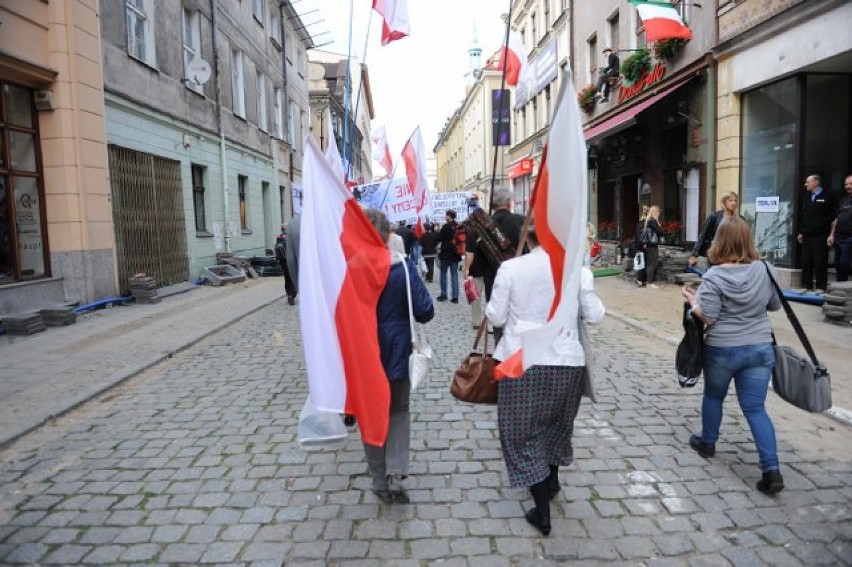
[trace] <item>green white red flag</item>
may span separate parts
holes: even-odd
[[[646,38],[649,43],[667,39],[679,39],[692,40],[692,33],[690,29],[683,21],[680,15],[673,5],[665,2],[657,2],[638,0],[629,0],[635,6],[643,24]]]

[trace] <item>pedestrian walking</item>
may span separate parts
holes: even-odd
[[[655,283],[657,262],[658,260],[658,246],[663,233],[659,223],[660,208],[655,205],[649,208],[645,219],[637,224],[637,248],[644,253],[645,259],[645,267],[637,271],[637,275],[636,284],[640,287],[648,286],[654,289],[659,288]]]
[[[801,282],[803,291],[811,291],[815,282],[817,292],[824,293],[827,286],[827,272],[828,246],[827,241],[835,215],[834,201],[830,194],[821,186],[821,177],[816,174],[811,174],[806,179],[804,186],[808,194],[803,198],[800,228],[797,240],[802,246],[801,263]]]
[[[682,295],[692,306],[693,311],[706,325],[703,359],[704,389],[701,411],[702,433],[690,436],[689,446],[706,459],[714,456],[720,433],[724,402],[730,383],[734,381],[738,402],[751,430],[758,453],[762,478],[757,483],[757,489],[768,494],[777,493],[785,487],[779,468],[774,425],[764,406],[775,361],[771,325],[766,310],[777,311],[781,304],[768,273],[759,258],[748,223],[736,216],[721,222],[708,254],[712,266],[705,274],[697,292],[687,285],[682,288]]]
[[[536,505],[525,514],[526,520],[546,536],[551,532],[550,501],[561,489],[557,472],[560,466],[569,466],[573,461],[572,437],[574,422],[581,400],[585,355],[578,338],[577,321],[567,326],[545,353],[539,363],[528,368],[520,378],[503,378],[498,383],[498,424],[502,450],[511,488],[528,487]],[[504,333],[494,352],[494,358],[503,360],[521,348],[519,332],[543,325],[547,321],[554,294],[549,255],[539,246],[535,231],[531,230],[527,236],[530,253],[503,262],[496,277],[492,296],[486,307],[486,315],[492,325],[504,327]],[[584,267],[581,274],[580,312],[584,320],[594,323],[602,320],[605,312],[602,302],[594,293],[592,271]]]
[[[448,300],[447,273],[449,272],[451,287],[451,303],[458,303],[459,289],[459,263],[463,257],[458,253],[456,245],[456,235],[457,231],[456,212],[452,209],[448,209],[445,215],[446,223],[442,226],[438,236],[440,247],[438,254],[439,266],[440,295],[436,298],[439,302]]]
[[[419,238],[423,257],[427,267],[425,278],[427,282],[433,282],[435,261],[437,255],[438,243],[438,233],[436,232],[435,225],[427,222],[424,226],[425,230],[424,234]]]
[[[281,224],[281,233],[277,236],[274,250],[276,258],[282,269],[287,300],[289,305],[294,305],[296,293],[296,286],[289,272],[286,255],[286,245],[287,241],[286,224]]]
[[[410,382],[408,372],[408,359],[412,352],[412,339],[409,313],[408,294],[410,289],[414,317],[417,322],[426,323],[434,317],[433,301],[421,278],[409,277],[410,287],[406,284],[405,263],[410,274],[414,274],[416,270],[415,264],[389,249],[391,256],[391,265],[385,285],[377,306],[378,338],[382,364],[389,381],[391,397],[389,426],[385,446],[379,446],[363,443],[372,481],[372,491],[383,502],[407,503],[409,499],[403,482],[409,473],[410,429]],[[367,209],[365,213],[385,243],[389,241],[391,226],[385,214],[377,209]]]
[[[849,274],[852,270],[852,174],[845,178],[844,187],[846,194],[840,202],[835,219],[832,223],[831,233],[827,239],[828,246],[836,245],[835,266],[838,282],[848,281]]]
[[[695,266],[699,261],[699,257],[706,257],[709,249],[715,236],[717,229],[722,220],[731,218],[737,215],[737,211],[739,203],[739,198],[737,194],[733,192],[726,192],[720,197],[719,201],[720,209],[716,211],[707,218],[701,228],[690,256],[688,259],[688,265]]]

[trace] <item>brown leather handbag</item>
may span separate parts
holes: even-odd
[[[497,403],[497,384],[494,380],[494,369],[497,363],[488,350],[487,320],[485,318],[479,328],[471,351],[463,360],[459,368],[455,371],[451,386],[451,394],[459,400],[472,403],[491,404]],[[479,342],[484,333],[485,337],[482,353],[478,351]]]

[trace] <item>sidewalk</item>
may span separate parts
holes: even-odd
[[[659,289],[639,288],[632,283],[619,277],[605,277],[595,279],[595,288],[607,308],[608,314],[635,328],[654,335],[676,347],[683,337],[682,316],[683,301],[679,285],[658,282]],[[847,425],[852,425],[852,371],[849,363],[852,352],[852,327],[837,325],[826,321],[820,307],[800,303],[790,302],[810,340],[819,359],[831,371],[833,407],[826,413],[835,419]],[[769,314],[779,344],[795,346],[799,352],[805,353],[783,309]]]
[[[188,292],[168,297],[157,304],[124,306],[81,314],[75,324],[65,327],[50,327],[44,332],[30,336],[0,336],[0,400],[0,448],[55,417],[63,414],[103,392],[269,304],[285,294],[281,278],[260,278],[221,287],[199,286]]]

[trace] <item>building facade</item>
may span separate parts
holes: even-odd
[[[771,2],[722,0],[718,7],[718,43],[713,50],[718,64],[718,159],[716,167],[719,190],[732,190],[740,193],[741,213],[752,223],[759,252],[778,265],[789,268],[798,268],[800,251],[796,238],[804,195],[803,182],[810,173],[820,174],[825,189],[838,196],[842,194],[844,178],[852,172],[852,33],[852,3],[837,0],[776,0]],[[770,205],[757,208],[758,198]]]
[[[345,55],[314,49],[310,54],[309,98],[310,102],[310,130],[324,151],[329,141],[334,140],[345,163],[349,165],[347,180],[359,185],[372,181],[372,154],[370,136],[372,120],[375,116],[367,66],[354,59],[348,60]],[[349,92],[347,93],[347,72],[349,76]]]
[[[636,7],[617,0],[605,0],[592,5],[573,3],[573,76],[577,93],[592,92],[596,87],[600,69],[608,64],[603,49],[610,48],[619,58],[620,72],[611,85],[608,100],[588,101],[580,106],[586,117],[584,128],[589,154],[589,186],[590,220],[598,229],[599,237],[627,242],[633,239],[643,208],[654,205],[660,206],[667,243],[679,244],[695,240],[702,221],[715,207],[715,74],[711,50],[716,40],[716,2],[672,2],[692,32],[693,39],[686,43],[658,42],[649,46]],[[645,70],[625,75],[625,64]]]
[[[19,2],[0,0],[0,315],[34,309],[70,301],[86,302],[116,295],[116,268],[109,192],[100,46],[99,11],[98,0],[70,0],[66,2]]]
[[[159,285],[196,278],[203,267],[216,264],[216,255],[223,252],[241,256],[263,255],[273,245],[281,223],[291,217],[293,185],[298,185],[301,175],[302,138],[308,129],[307,76],[307,50],[314,44],[289,2],[262,0],[231,2],[188,0],[178,3],[132,0],[102,3],[101,25],[107,137],[119,289],[125,290],[129,276],[142,271],[156,278]]]

